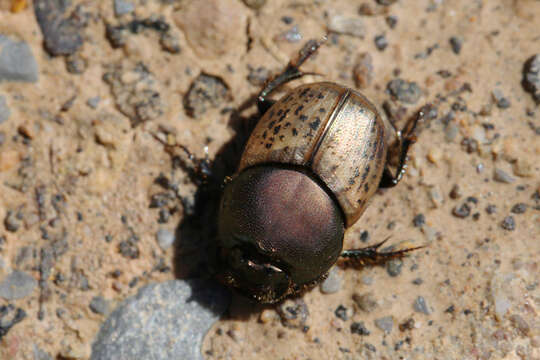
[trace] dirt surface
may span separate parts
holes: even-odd
[[[129,13],[116,15],[112,1],[72,1],[64,8],[54,1],[25,2],[0,0],[0,34],[28,44],[40,70],[37,82],[0,81],[0,93],[11,114],[0,125],[0,280],[24,283],[19,292],[0,299],[0,359],[36,359],[45,352],[55,359],[88,359],[96,332],[110,310],[143,285],[201,272],[200,267],[183,265],[198,260],[174,252],[186,239],[178,237],[174,246],[159,245],[156,236],[160,228],[174,234],[185,215],[191,211],[197,186],[175,159],[187,159],[178,148],[168,152],[164,143],[184,145],[197,156],[204,157],[206,146],[210,159],[235,135],[238,122],[257,114],[252,100],[268,76],[281,70],[306,40],[329,34],[328,42],[302,68],[322,75],[302,78],[296,84],[325,79],[358,89],[401,122],[429,102],[436,108],[423,123],[419,139],[412,149],[408,174],[396,188],[377,192],[363,217],[345,235],[345,248],[359,248],[391,236],[389,243],[405,246],[429,245],[385,266],[361,269],[335,267],[327,285],[338,290],[324,295],[318,286],[299,299],[274,307],[261,307],[236,296],[227,314],[207,333],[202,352],[210,359],[540,359],[540,110],[522,84],[524,63],[540,51],[540,0],[375,1],[317,0],[236,1],[137,0]]]

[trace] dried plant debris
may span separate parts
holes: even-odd
[[[219,77],[203,73],[201,73],[192,83],[187,93],[184,98],[184,107],[188,115],[194,118],[198,118],[211,108],[217,108],[228,101],[230,101],[232,98],[228,85]]]
[[[161,96],[161,86],[157,80],[142,62],[132,68],[121,65],[114,65],[110,66],[104,77],[105,82],[109,84],[117,107],[122,113],[130,118],[133,127],[143,122],[155,119],[162,115],[167,108]]]

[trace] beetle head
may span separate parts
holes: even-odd
[[[344,230],[344,223],[341,209],[321,184],[304,171],[279,165],[271,164],[245,169],[231,182],[227,184],[221,203],[219,219],[219,250],[218,254],[223,280],[244,295],[264,303],[273,303],[318,282],[336,261],[342,249]]]

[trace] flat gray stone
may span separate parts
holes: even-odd
[[[0,35],[0,82],[4,81],[23,82],[36,82],[38,79],[38,68],[37,63],[31,50],[27,43],[23,41],[15,41],[3,35]]]
[[[7,121],[10,116],[11,112],[8,106],[6,101],[5,96],[0,95],[0,124],[6,121]]]
[[[136,9],[133,3],[129,1],[123,0],[114,0],[114,11],[116,16],[121,16],[132,12]]]
[[[165,360],[182,359],[203,359],[201,352],[202,340],[212,325],[228,307],[230,300],[230,293],[222,286],[212,281],[193,279],[191,280],[173,280],[162,283],[149,285],[141,288],[137,294],[125,300],[119,307],[114,310],[102,326],[92,346],[91,360],[99,360],[114,359],[118,360],[139,359]]]
[[[33,277],[24,272],[20,271],[13,271],[3,279],[0,283],[0,298],[3,298],[7,300],[12,300],[21,299],[25,297],[30,295],[36,286],[37,282]]]
[[[164,250],[166,250],[172,246],[175,240],[175,234],[171,230],[165,229],[159,229],[156,234],[156,238],[159,246]]]

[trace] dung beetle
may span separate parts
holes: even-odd
[[[269,100],[268,95],[281,85],[307,74],[299,70],[300,65],[315,52],[324,41],[310,40],[281,74],[267,82],[258,97],[258,107],[262,115],[245,146],[237,172],[225,185],[219,209],[217,255],[221,270],[221,280],[244,295],[262,303],[274,303],[311,287],[320,282],[340,256],[357,259],[361,262],[376,262],[398,257],[417,248],[386,252],[378,252],[381,243],[374,246],[342,252],[345,230],[353,225],[363,213],[371,197],[378,188],[396,186],[405,172],[408,148],[415,141],[414,132],[419,116],[409,121],[402,131],[396,131],[390,123],[380,116],[375,106],[359,92],[335,83],[321,82],[297,86],[276,102]],[[390,136],[396,136],[399,161],[395,175],[388,168]]]

